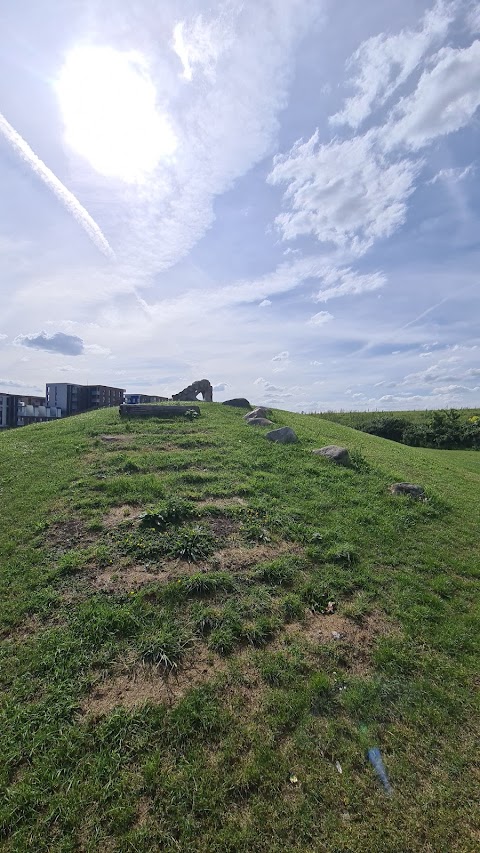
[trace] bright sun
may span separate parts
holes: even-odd
[[[64,121],[66,142],[78,153],[87,159],[98,172],[131,183],[142,182],[161,160],[173,154],[178,144],[167,117],[157,112],[155,88],[149,76],[142,55],[131,52],[121,52],[109,47],[82,46],[74,49],[68,54],[56,86]]]

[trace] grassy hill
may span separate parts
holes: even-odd
[[[478,608],[480,467],[477,453],[409,448],[317,418],[276,411],[272,418],[297,430],[298,445],[274,445],[242,420],[243,411],[203,403],[198,421],[120,420],[116,410],[103,410],[56,423],[23,428],[0,436],[0,616],[1,620],[0,847],[6,851],[184,851],[242,853],[297,851],[434,852],[478,850],[477,788],[474,773],[478,715],[475,693],[480,627]],[[352,467],[340,468],[309,451],[334,442],[352,450]],[[365,758],[367,748],[380,747],[394,793],[388,798]],[[391,496],[387,486],[397,480],[423,484],[427,502]]]

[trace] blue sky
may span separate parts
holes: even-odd
[[[63,2],[18,0],[4,11],[0,42],[0,391],[34,392],[55,381],[110,384],[145,393],[173,394],[195,379],[210,378],[217,401],[238,395],[292,410],[434,408],[480,404],[480,181],[479,177],[480,11],[471,0],[365,0],[360,9],[357,0],[263,0],[219,3],[92,0]]]

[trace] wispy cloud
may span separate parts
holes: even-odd
[[[407,200],[415,188],[414,182],[422,165],[412,160],[386,157],[378,141],[378,134],[374,129],[364,135],[341,141],[336,139],[327,144],[320,144],[318,130],[308,141],[298,140],[287,154],[276,156],[268,181],[274,185],[286,185],[284,199],[288,210],[276,217],[276,224],[284,240],[291,240],[303,235],[312,235],[323,243],[329,243],[357,254],[363,254],[377,239],[390,236],[405,221]]]
[[[181,21],[176,24],[173,31],[173,49],[179,58],[183,68],[183,78],[191,83],[195,71],[198,71],[211,81],[215,80],[217,63],[220,57],[231,45],[233,38],[233,28],[231,23],[227,23],[226,16],[206,20],[201,14],[188,21]]]
[[[465,48],[446,47],[441,49],[432,60],[431,65],[422,75],[415,90],[412,94],[401,99],[391,116],[384,130],[384,144],[389,149],[400,144],[413,150],[418,150],[441,136],[455,132],[465,126],[472,118],[480,104],[480,39]]]
[[[312,316],[308,321],[309,325],[317,326],[321,326],[333,320],[334,318],[332,314],[326,311],[321,311]]]
[[[115,255],[113,251],[98,225],[88,212],[80,203],[73,193],[67,189],[64,185],[33,151],[29,145],[0,112],[0,132],[18,155],[28,164],[33,171],[62,203],[86,232],[94,244],[109,258],[115,260]]]
[[[321,287],[314,297],[316,301],[323,302],[333,298],[351,295],[357,295],[377,290],[383,287],[387,281],[385,274],[377,271],[372,273],[364,274],[360,274],[349,268],[342,268],[338,269],[333,267],[326,271],[323,277],[323,282]]]
[[[435,174],[433,178],[427,181],[427,185],[433,185],[440,181],[445,182],[458,182],[462,180],[473,173],[475,169],[475,165],[472,163],[465,167],[454,167],[441,169]]]
[[[455,15],[455,3],[439,0],[432,9],[427,11],[417,29],[405,29],[398,33],[390,35],[383,33],[374,36],[363,42],[347,62],[347,69],[353,73],[347,84],[355,89],[356,93],[347,99],[342,109],[329,119],[332,124],[346,124],[355,129],[369,116],[371,112],[386,102],[400,86],[404,84],[430,50],[442,42]]]

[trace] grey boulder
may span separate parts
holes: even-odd
[[[334,445],[329,445],[312,451],[314,454],[323,456],[340,465],[348,466],[350,461],[349,453],[346,448]]]
[[[284,426],[269,432],[265,436],[268,440],[276,442],[285,444],[290,443],[294,443],[298,441],[298,439],[294,431],[289,426]]]
[[[269,410],[264,407],[258,407],[253,410],[245,415],[244,414],[244,419],[247,421],[253,418],[267,418],[270,414]]]
[[[395,495],[407,495],[415,499],[420,500],[425,500],[425,494],[423,489],[421,486],[409,483],[394,483],[389,488],[390,492]]]
[[[223,402],[222,404],[225,405],[242,408],[251,408],[251,404],[249,402],[246,398],[234,398]]]
[[[246,421],[248,425],[259,426],[269,426],[273,424],[274,423],[270,420],[266,418],[262,417],[253,417],[255,418],[250,418]]]

